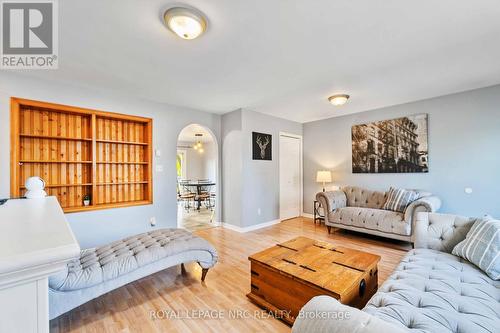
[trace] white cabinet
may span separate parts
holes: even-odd
[[[54,196],[41,199],[22,199],[10,200],[0,207],[0,332],[18,333],[49,332],[48,291],[48,276],[62,269],[69,260],[79,256],[80,248],[66,220],[60,205]]]

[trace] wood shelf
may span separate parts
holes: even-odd
[[[154,202],[147,200],[142,200],[140,201],[132,201],[118,202],[106,204],[98,204],[96,205],[92,204],[88,206],[78,206],[68,207],[64,208],[65,213],[69,213],[86,211],[91,210],[100,210],[114,208],[119,208],[132,206],[147,205],[151,204]]]
[[[90,161],[66,161],[48,160],[20,160],[19,163],[56,163],[65,164],[63,163],[72,164],[91,164],[94,162]]]
[[[46,184],[45,187],[48,188],[66,187],[72,187],[87,186],[91,186],[94,184],[90,183],[83,183],[79,184]],[[25,189],[25,186],[23,185],[19,187],[22,189]]]
[[[27,138],[37,138],[41,139],[60,140],[80,141],[87,141],[91,142],[93,140],[90,138],[86,138],[66,137],[59,136],[45,135],[25,134],[20,134],[20,137]]]
[[[38,176],[44,179],[48,195],[57,197],[64,211],[72,212],[151,204],[153,195],[152,184],[152,119],[141,117],[80,108],[76,107],[16,98],[11,98],[11,197],[19,197],[24,195],[26,191],[24,184],[29,177]],[[83,199],[86,195],[91,197],[91,205],[83,206]],[[141,181],[122,181],[138,179]]]
[[[134,181],[132,182],[115,182],[99,183],[95,184],[98,186],[113,185],[129,185],[142,184],[146,184],[149,182],[147,181]]]
[[[142,142],[126,141],[114,140],[96,139],[96,142],[99,143],[106,143],[119,144],[134,145],[138,145],[147,146],[148,144],[149,143]]]
[[[147,162],[128,162],[110,161],[109,162],[103,161],[98,161],[97,164],[132,164],[130,165],[137,164],[146,165],[149,163]]]

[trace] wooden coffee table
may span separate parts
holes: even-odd
[[[378,286],[378,274],[377,266],[380,256],[331,244],[326,242],[318,241],[304,237],[299,237],[277,245],[249,257],[251,264],[251,292],[247,295],[254,303],[272,312],[286,314],[279,318],[292,325],[301,308],[312,298],[319,295],[328,295],[337,299],[344,304],[356,307],[361,309],[376,291]]]

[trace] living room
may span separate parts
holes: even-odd
[[[0,74],[0,332],[376,332],[497,332],[500,325],[500,188],[500,129],[500,48],[495,38],[500,32],[500,5],[494,1],[386,3],[327,1],[183,1],[42,1],[2,1],[2,59]],[[184,170],[179,154],[198,164],[198,170]]]

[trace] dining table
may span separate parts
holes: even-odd
[[[185,183],[181,183],[182,186],[196,188],[196,194],[197,194],[196,198],[197,206],[197,210],[199,211],[201,207],[201,202],[202,200],[201,195],[203,186],[204,187],[209,187],[214,186],[217,184],[214,182],[189,182]]]

